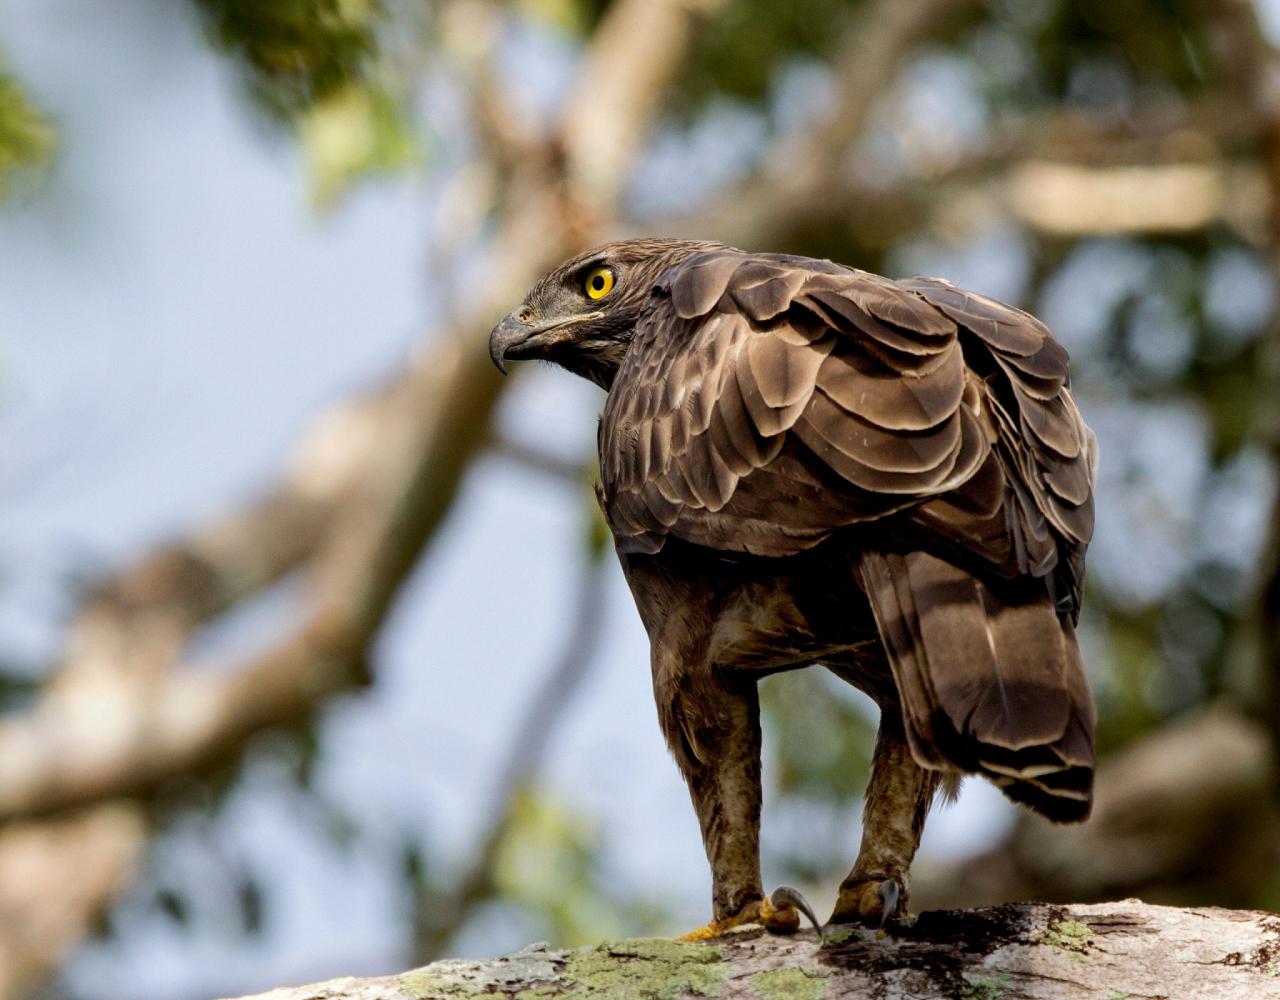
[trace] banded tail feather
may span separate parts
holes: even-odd
[[[1088,817],[1092,801],[1095,711],[1070,617],[1059,615],[1042,580],[1024,577],[1004,585],[987,583],[963,569],[923,551],[901,553],[864,552],[859,559],[860,570],[902,701],[904,721],[912,754],[922,766],[983,774],[1009,797],[1058,822],[1078,822]]]

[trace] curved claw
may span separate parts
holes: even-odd
[[[769,900],[773,908],[780,909],[787,906],[792,906],[806,917],[811,923],[821,939],[823,935],[822,927],[808,902],[796,888],[786,885],[780,885],[771,893]]]
[[[859,924],[882,931],[892,922],[906,915],[904,911],[908,892],[905,878],[872,874],[858,879],[850,878],[842,885],[830,922],[836,924]]]
[[[822,930],[811,907],[801,893],[793,887],[783,885],[777,888],[769,897],[757,899],[745,905],[734,915],[713,920],[702,928],[681,936],[677,940],[689,942],[703,941],[721,937],[744,925],[757,925],[774,934],[792,934],[799,928],[799,913],[807,917],[822,937]]]
[[[901,895],[901,887],[896,879],[887,879],[879,884],[878,892],[883,904],[882,914],[879,924],[879,929],[883,929],[896,911],[898,902]]]

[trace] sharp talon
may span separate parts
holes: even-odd
[[[801,893],[793,887],[785,885],[781,885],[774,890],[770,897],[770,903],[774,908],[779,909],[789,905],[795,908],[809,920],[817,932],[820,938],[823,937],[823,930],[813,910]]]
[[[896,911],[898,901],[901,894],[901,888],[898,882],[892,878],[880,883],[878,891],[883,904],[882,913],[878,928],[883,929]]]

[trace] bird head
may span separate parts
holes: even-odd
[[[520,306],[501,320],[490,334],[489,351],[496,366],[505,373],[507,359],[540,359],[550,361],[609,389],[658,278],[671,267],[700,252],[721,248],[719,244],[697,241],[666,239],[643,239],[608,243],[571,259],[543,276],[531,289]]]

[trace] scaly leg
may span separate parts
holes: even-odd
[[[660,670],[655,662],[655,688],[663,730],[689,787],[712,873],[713,921],[684,937],[685,941],[711,938],[748,923],[760,924],[771,931],[787,933],[798,929],[799,914],[785,897],[766,898],[761,887],[758,840],[761,805],[760,751],[761,740],[757,689],[755,678],[721,678],[709,667],[692,678],[672,670]]]
[[[759,924],[774,932],[792,932],[799,927],[798,907],[813,916],[795,891],[782,887],[767,898],[761,888],[758,839],[761,807],[760,734],[757,678],[747,672],[735,674],[718,669],[712,659],[716,622],[713,616],[722,599],[705,576],[675,573],[647,558],[622,556],[622,564],[650,638],[654,691],[662,731],[690,790],[712,874],[713,921],[685,938],[695,940],[717,936],[743,924]]]
[[[882,715],[866,797],[861,848],[852,871],[842,883],[830,923],[861,923],[880,927],[889,920],[906,915],[909,889],[909,869],[920,840],[926,816],[942,775],[920,767],[912,758],[894,706],[888,706]]]

